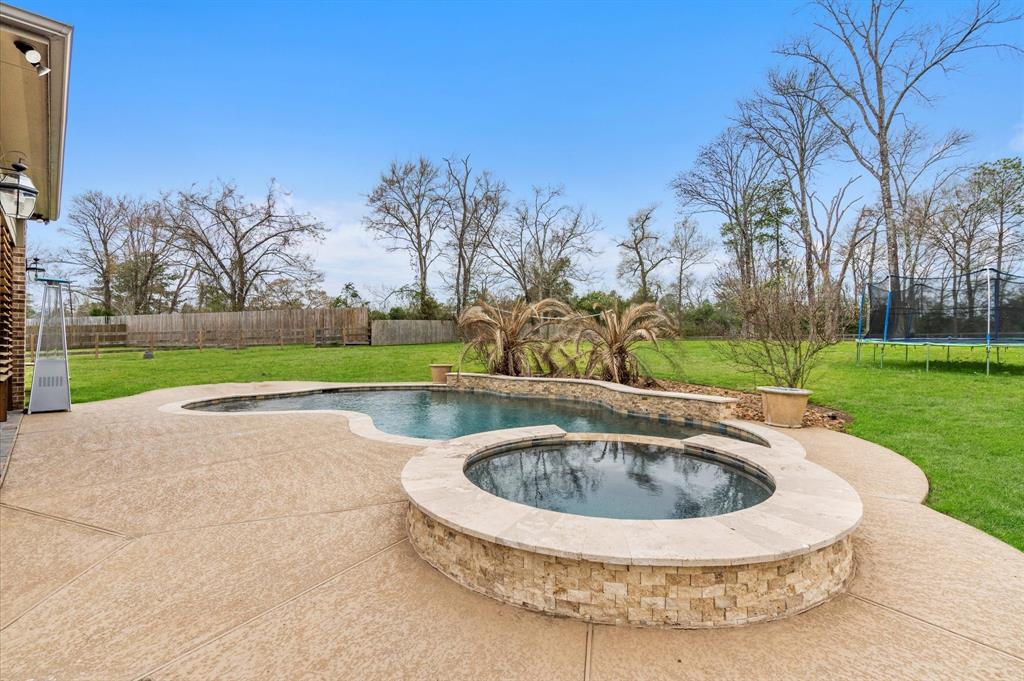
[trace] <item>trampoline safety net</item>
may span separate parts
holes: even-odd
[[[858,332],[858,338],[886,341],[911,342],[995,344],[1024,343],[1024,276],[1013,275],[993,269],[983,269],[950,277],[932,278],[891,277],[881,282],[868,285],[862,299]]]

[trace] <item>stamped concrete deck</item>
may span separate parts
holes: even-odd
[[[75,407],[74,413],[25,416],[0,494],[0,674],[2,679],[443,679],[858,679],[1024,679],[1024,553],[919,504],[928,487],[920,470],[891,451],[842,434],[818,429],[790,432],[806,446],[809,458],[853,483],[864,501],[865,518],[854,535],[858,571],[848,593],[806,613],[778,622],[728,630],[674,631],[598,626],[540,615],[497,603],[453,584],[418,558],[405,539],[399,471],[419,447],[369,440],[350,433],[344,418],[328,414],[194,415],[162,412],[157,407],[179,400],[313,386],[276,383],[181,388]]]

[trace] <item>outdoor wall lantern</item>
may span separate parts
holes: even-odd
[[[38,192],[30,177],[25,173],[27,166],[20,162],[12,164],[10,168],[0,169],[0,207],[10,217],[20,219],[29,219],[33,214]]]
[[[18,50],[22,52],[27,62],[34,67],[39,77],[45,76],[52,70],[42,64],[42,54],[29,43],[20,40],[13,42]]]

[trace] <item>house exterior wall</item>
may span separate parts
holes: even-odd
[[[0,420],[5,420],[7,409],[23,409],[25,390],[25,329],[26,307],[25,262],[24,236],[25,232],[23,221],[17,224],[3,216],[0,226],[0,294],[0,378],[2,385],[0,392]]]
[[[10,394],[9,403],[11,408],[17,410],[24,408],[25,388],[25,333],[26,329],[25,228],[23,221],[17,228],[19,232],[17,243],[13,251],[13,273],[11,350],[12,354],[12,376],[10,382]]]

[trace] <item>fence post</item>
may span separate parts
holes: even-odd
[[[202,352],[203,346],[203,337],[204,331],[202,327],[200,327],[197,333],[197,337],[198,351]]]

